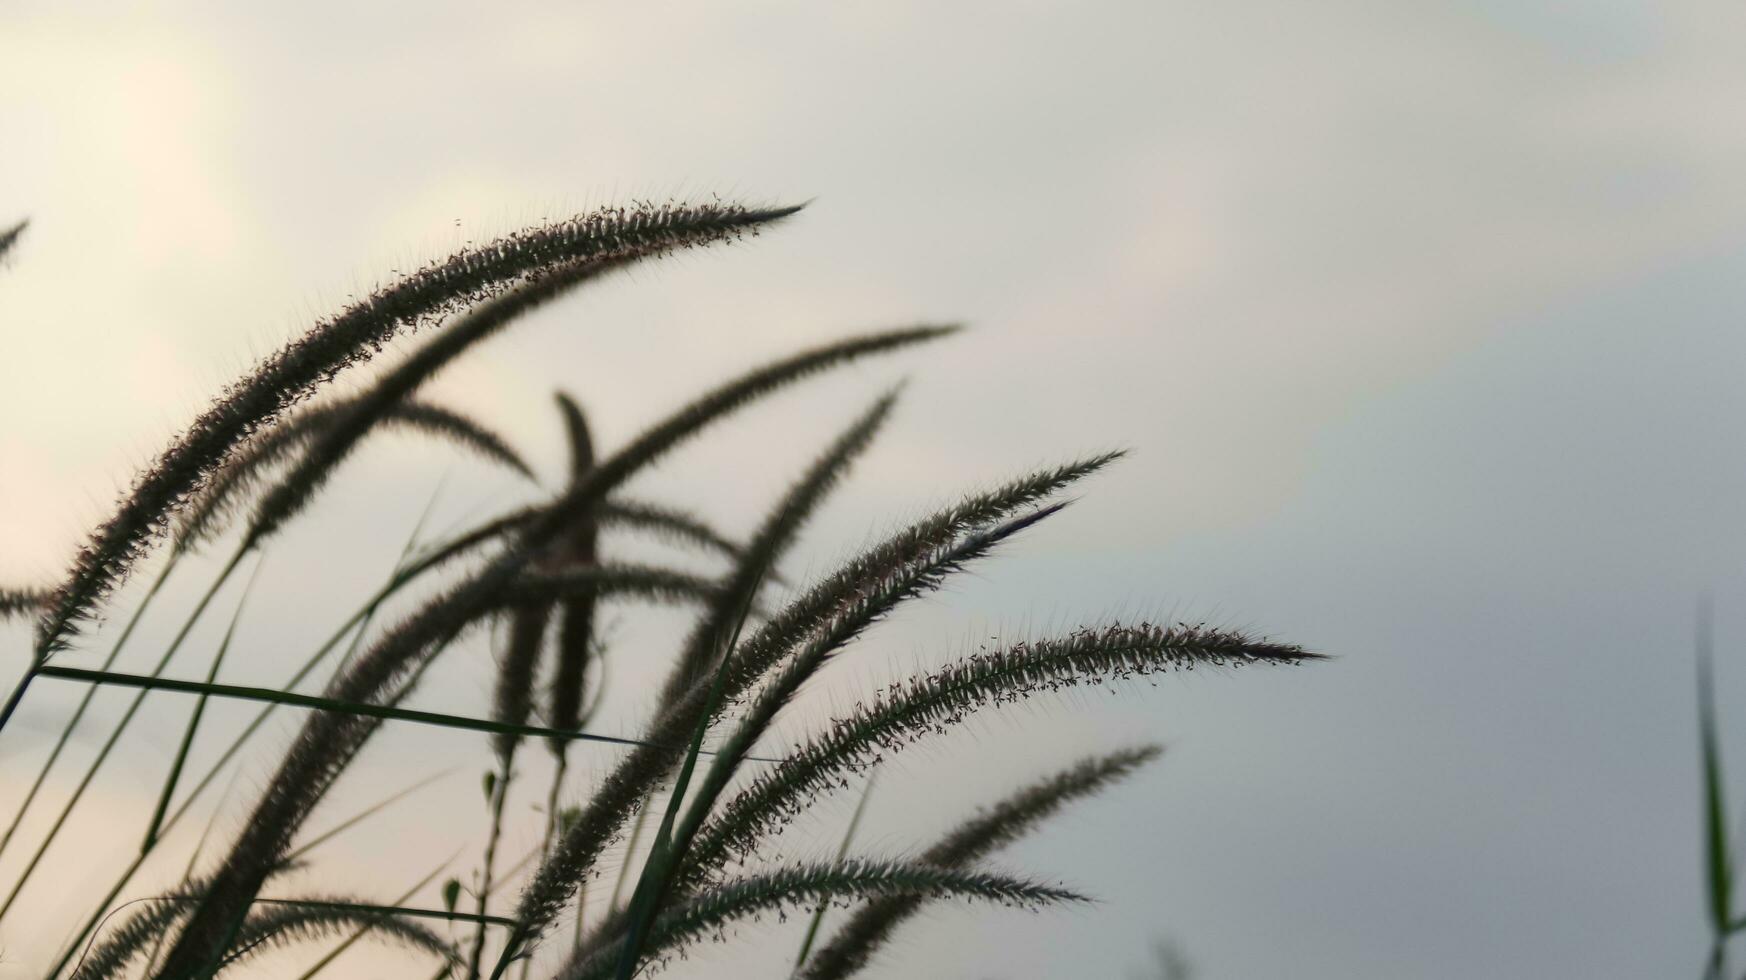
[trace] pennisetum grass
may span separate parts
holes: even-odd
[[[1003,528],[1001,534],[960,541],[966,531],[985,526],[1042,499],[1114,460],[1112,454],[1032,474],[933,514],[854,558],[773,616],[723,662],[721,698],[733,702],[799,643],[817,635],[825,651],[864,628],[909,595],[917,594],[993,546],[994,541],[1019,529],[1018,524]],[[716,702],[710,687],[699,684],[659,716],[650,728],[652,745],[633,750],[595,790],[578,818],[524,891],[517,917],[520,923],[500,959],[496,973],[523,950],[518,945],[537,942],[641,801],[681,758],[680,741],[709,720]]]
[[[1089,759],[1026,788],[962,824],[918,857],[918,863],[934,867],[956,869],[968,867],[1026,834],[1075,799],[1095,794],[1161,754],[1158,746],[1144,746]],[[903,920],[915,914],[928,898],[914,893],[879,897],[866,903],[838,930],[833,939],[810,958],[804,948],[797,966],[796,980],[841,980],[865,967],[873,954]]]
[[[608,267],[678,249],[718,242],[795,213],[796,207],[760,209],[707,203],[605,209],[520,231],[478,248],[466,249],[381,287],[267,358],[252,374],[238,382],[147,470],[118,509],[82,549],[39,630],[36,658],[41,660],[64,645],[80,623],[129,571],[172,514],[197,492],[240,443],[345,369],[370,359],[393,337],[500,295],[512,287],[558,273],[573,279],[581,268]]]
[[[1097,454],[967,495],[901,528],[766,610],[764,594],[811,517],[868,447],[894,407],[895,391],[878,399],[831,441],[743,539],[722,532],[692,511],[624,495],[627,482],[736,411],[822,372],[947,337],[957,328],[929,324],[846,337],[755,368],[682,405],[613,452],[600,452],[578,400],[559,394],[570,465],[561,484],[433,545],[416,529],[386,580],[276,689],[220,683],[221,668],[237,655],[234,619],[198,680],[169,676],[174,657],[237,568],[277,535],[291,533],[338,468],[381,429],[424,433],[528,478],[534,471],[507,433],[420,397],[429,379],[535,309],[639,260],[748,235],[796,211],[710,202],[609,208],[526,229],[396,278],[287,345],[231,387],[153,462],[81,550],[58,589],[0,589],[0,618],[39,617],[24,675],[0,708],[1,729],[36,677],[89,685],[0,842],[10,842],[100,685],[138,691],[10,890],[0,914],[12,905],[152,689],[196,697],[137,852],[44,976],[208,978],[316,943],[329,948],[303,975],[312,978],[359,939],[373,936],[448,974],[499,978],[519,962],[523,977],[628,978],[759,915],[811,912],[796,971],[807,980],[845,977],[861,969],[897,925],[927,902],[956,897],[1033,908],[1083,900],[1076,889],[982,866],[983,859],[1074,801],[1102,790],[1157,754],[1152,746],[1092,758],[1014,794],[909,859],[852,854],[871,782],[829,863],[772,863],[769,845],[804,812],[905,746],[944,734],[969,716],[1068,688],[1200,667],[1297,664],[1317,658],[1298,647],[1207,626],[1105,623],[979,652],[865,695],[777,760],[754,754],[810,683],[886,616],[1063,510],[1062,492],[1122,456]],[[385,723],[441,725],[485,735],[487,829],[469,912],[459,910],[459,879],[443,887],[443,910],[407,905],[450,861],[386,903],[348,896],[265,897],[262,892],[336,834],[382,813],[425,783],[396,792],[311,838],[304,828]],[[672,654],[645,730],[629,738],[589,730],[604,696],[602,609],[626,601],[699,608],[694,624]],[[204,833],[169,891],[122,901],[124,890],[276,709],[305,711],[297,732],[249,808],[209,823],[233,836],[209,861]],[[116,672],[117,657],[173,569],[194,552],[234,535],[233,551],[146,675]],[[499,624],[492,692],[481,715],[436,713],[411,706],[429,670],[470,633]],[[157,576],[96,669],[55,663],[166,531],[175,541]],[[517,862],[499,858],[524,805],[516,793],[525,738],[542,739],[552,759],[533,849]],[[727,563],[719,576],[603,557],[602,536],[629,530]],[[214,697],[262,705],[186,793],[180,789],[197,743],[216,737],[204,709]],[[633,832],[624,871],[636,888],[582,917],[584,890],[631,823],[657,826],[646,853]],[[377,356],[391,340],[425,328],[429,334],[353,396],[323,399],[323,384]],[[615,753],[601,778],[580,784],[568,763],[577,740]],[[822,940],[823,907],[834,902],[858,908]],[[562,916],[574,915],[566,950],[541,946]],[[305,684],[349,640],[349,650],[317,690]],[[429,928],[431,918],[466,927],[464,943]],[[494,911],[491,898],[515,887],[513,907]],[[2,256],[24,225],[0,233]]]
[[[264,485],[275,466],[308,451],[309,445],[356,409],[352,402],[311,406],[287,417],[243,444],[177,517],[173,545],[178,552],[191,550],[223,533],[228,522]],[[531,480],[533,472],[520,453],[483,423],[455,411],[428,403],[402,402],[388,407],[373,420],[384,429],[400,427],[454,443]]]

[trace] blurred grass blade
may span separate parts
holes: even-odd
[[[849,823],[835,858],[836,863],[840,864],[847,858],[847,854],[872,792],[877,775],[877,770],[869,777],[859,801]],[[822,923],[824,915],[829,903],[821,901],[813,914],[794,965],[797,970],[805,964]]]
[[[4,257],[15,245],[22,236],[29,224],[29,219],[24,219],[0,232],[0,258]]]
[[[1707,596],[1699,605],[1696,641],[1697,650],[1699,715],[1704,790],[1704,860],[1706,876],[1708,908],[1713,934],[1719,943],[1732,924],[1731,893],[1731,860],[1728,843],[1725,792],[1721,770],[1713,675],[1713,613]]]
[[[1725,790],[1721,767],[1713,672],[1713,610],[1710,598],[1706,595],[1699,602],[1696,629],[1696,646],[1699,719],[1704,805],[1704,859],[1707,903],[1712,935],[1712,947],[1705,975],[1725,980],[1727,969],[1726,944],[1732,926],[1732,864],[1728,839]]]
[[[487,925],[512,926],[515,920],[501,916],[481,916],[465,912],[394,905],[383,905],[361,902],[343,902],[291,899],[270,899],[256,898],[252,904],[306,907],[374,914],[396,915],[412,918],[426,918],[462,922],[482,922]],[[199,897],[189,896],[186,901],[197,901]]]
[[[265,688],[217,684],[48,665],[40,672],[46,677],[152,690],[162,690],[266,703],[494,733],[603,742],[612,744],[641,745],[641,741],[577,732],[570,732],[536,726],[503,724],[492,720],[422,711],[358,702],[350,702]]]
[[[154,690],[163,690],[281,705],[484,732],[543,738],[560,738],[626,746],[638,746],[650,744],[642,740],[547,728],[539,726],[508,724],[486,719],[401,708],[362,702],[344,701],[265,688],[219,684],[47,665],[40,672],[45,677]]]
[[[306,842],[287,854],[285,860],[291,863],[329,840],[423,788],[453,773],[455,769],[451,768],[431,775],[381,800]]]

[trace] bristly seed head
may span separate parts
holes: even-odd
[[[69,576],[39,627],[36,656],[38,663],[60,648],[162,533],[171,515],[199,490],[239,443],[348,367],[368,360],[393,338],[543,276],[582,264],[623,262],[679,249],[738,239],[758,226],[794,213],[794,207],[755,210],[713,202],[607,208],[516,232],[483,246],[470,247],[383,286],[266,359],[251,375],[233,384],[135,484],[116,512],[80,550]]]

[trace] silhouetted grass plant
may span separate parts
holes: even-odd
[[[795,971],[810,980],[845,977],[866,967],[895,927],[933,900],[967,899],[1034,908],[1084,900],[1073,888],[981,865],[984,859],[1076,799],[1098,792],[1159,754],[1149,746],[1094,757],[1017,793],[911,857],[850,854],[861,806],[832,861],[777,860],[771,844],[798,815],[914,742],[943,737],[970,715],[1067,689],[1192,668],[1297,664],[1317,657],[1300,648],[1205,625],[1106,622],[979,652],[872,693],[778,759],[752,755],[810,682],[902,603],[929,592],[1067,506],[1058,495],[1121,457],[1109,452],[1030,473],[942,508],[887,536],[771,609],[765,593],[805,524],[872,442],[897,403],[897,390],[878,398],[821,451],[741,543],[680,508],[623,495],[627,481],[728,415],[819,372],[948,337],[955,327],[923,325],[848,337],[763,365],[683,405],[614,452],[600,453],[578,400],[558,394],[570,458],[563,486],[449,537],[426,540],[421,522],[387,577],[277,689],[220,682],[248,591],[198,681],[166,675],[197,622],[233,572],[291,526],[369,435],[395,428],[422,433],[531,480],[524,453],[486,423],[418,397],[435,374],[534,309],[619,268],[673,251],[733,241],[796,212],[711,202],[609,208],[520,231],[404,275],[311,329],[235,383],[151,464],[78,554],[59,588],[0,588],[0,618],[37,617],[36,639],[21,678],[0,710],[0,751],[16,752],[18,733],[5,725],[36,678],[89,684],[27,792],[20,793],[0,850],[13,841],[100,685],[137,690],[110,732],[0,904],[2,923],[152,690],[195,696],[139,848],[43,976],[201,978],[237,972],[271,949],[328,943],[304,977],[316,976],[361,937],[392,943],[447,975],[501,978],[514,966],[569,980],[633,976],[762,915],[812,912]],[[311,838],[305,827],[385,723],[442,725],[486,734],[494,761],[483,780],[485,839],[476,872],[444,883],[441,910],[406,905],[449,866],[447,862],[386,902],[331,895],[268,897],[262,893],[336,835],[383,813],[425,783],[397,791]],[[639,738],[611,737],[587,730],[606,688],[602,605],[628,601],[699,606]],[[248,809],[207,826],[235,829],[216,857],[204,858],[205,833],[170,891],[125,897],[135,875],[276,709],[302,710],[300,730]],[[115,672],[117,658],[171,573],[197,551],[232,538],[234,549],[147,674]],[[430,668],[467,633],[497,625],[494,687],[480,716],[423,711],[408,706]],[[539,847],[510,863],[499,858],[524,739],[544,742],[553,760]],[[67,667],[57,655],[90,639],[92,619],[167,534],[173,539],[158,573],[96,668]],[[632,530],[728,561],[722,576],[601,559],[601,533]],[[653,843],[626,855],[634,889],[584,922],[582,893],[615,843],[654,813]],[[198,779],[184,779],[211,698],[259,702],[259,710]],[[321,398],[322,385],[416,329],[428,336],[357,395]],[[592,786],[569,778],[568,749],[578,739],[614,745],[619,757]],[[387,629],[374,628],[385,602],[423,585],[421,597]],[[815,949],[826,905],[858,909]],[[297,689],[342,647],[346,651],[318,694]],[[469,927],[465,941],[430,928],[431,918]],[[14,248],[24,224],[0,234],[0,256]],[[567,944],[549,939],[563,916],[573,916]],[[521,892],[507,908],[491,905],[507,885]]]

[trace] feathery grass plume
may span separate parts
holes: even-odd
[[[590,513],[597,525],[604,528],[621,527],[647,531],[676,542],[692,544],[737,559],[742,547],[697,518],[671,508],[640,501],[607,500],[597,505]],[[419,554],[395,578],[395,587],[486,545],[524,532],[541,518],[549,508],[545,506],[533,506],[515,510],[483,523]]]
[[[199,489],[239,443],[346,368],[372,358],[392,337],[498,295],[514,285],[575,264],[611,263],[730,239],[796,212],[796,207],[761,209],[706,203],[694,205],[607,209],[515,233],[479,248],[469,248],[379,289],[267,358],[252,374],[238,382],[143,474],[113,516],[103,523],[81,549],[52,609],[39,626],[36,656],[41,659],[63,646],[163,529],[168,517]]]
[[[624,481],[709,424],[771,392],[823,370],[874,354],[887,352],[948,335],[957,328],[923,326],[852,337],[768,364],[717,388],[685,406],[645,432],[633,442],[586,471],[551,505],[512,514],[466,536],[468,547],[506,532],[513,526],[519,533],[517,542],[495,558],[461,590],[477,593],[465,601],[484,604],[524,567],[561,540],[562,535],[588,518],[596,507]],[[413,568],[424,569],[439,558],[452,557],[458,553],[453,545],[437,555],[424,557]]]
[[[755,369],[691,402],[644,433],[636,441],[595,466],[550,508],[546,526],[531,532],[535,539],[546,537],[605,498],[611,489],[714,421],[774,391],[825,370],[877,354],[887,353],[948,336],[960,329],[955,326],[922,325],[855,336],[796,354]]]
[[[519,570],[583,518],[620,483],[710,423],[768,393],[820,371],[878,353],[887,352],[948,335],[956,327],[921,326],[858,336],[800,353],[753,370],[695,400],[598,465],[590,468],[558,501],[525,517],[519,513],[495,524],[519,524],[521,541],[442,600],[452,610],[484,610],[501,601],[508,585]],[[427,568],[439,557],[452,557],[456,551],[445,548],[442,556],[426,556],[414,568]],[[502,526],[489,529],[501,534]]]
[[[383,640],[384,650],[371,667],[398,678],[414,668],[424,650],[443,646],[461,628],[503,598],[510,580],[538,553],[532,543],[547,547],[558,534],[584,516],[618,484],[709,423],[769,392],[818,372],[871,354],[887,352],[950,334],[955,327],[921,326],[854,337],[795,355],[754,370],[691,403],[588,472],[570,491],[526,527],[523,546],[510,549],[477,575],[432,605],[430,615],[415,617],[424,633],[414,642],[394,633]],[[165,961],[185,970],[211,964],[219,949],[214,945],[228,929],[221,920],[236,920],[239,898],[258,888],[257,872],[240,870],[213,889],[219,900],[203,904]],[[271,824],[295,824],[337,775],[331,764],[351,757],[343,750],[353,742],[343,731],[317,733],[342,751],[320,756],[312,742],[307,757],[285,781],[291,791]],[[234,854],[261,851],[241,864],[259,866],[262,854],[273,852],[278,829],[258,835],[252,823]],[[319,716],[310,720],[312,726],[324,720]],[[339,700],[365,700],[341,695]],[[214,905],[222,911],[207,914]]]
[[[604,501],[594,512],[595,523],[602,528],[615,527],[644,531],[673,543],[694,546],[730,559],[739,559],[743,553],[743,547],[695,516],[676,509],[648,502],[619,500]]]
[[[203,900],[165,959],[164,976],[192,976],[212,967],[274,863],[286,853],[297,830],[381,723],[379,718],[319,711],[311,715],[262,796]],[[431,602],[382,637],[329,685],[328,696],[338,701],[383,703],[406,696],[408,683],[440,650],[488,614],[526,602],[554,599],[578,588],[663,599],[678,596],[689,599],[708,591],[696,577],[654,569],[597,566],[548,575],[531,575],[483,595],[467,582]]]
[[[549,506],[533,506],[515,510],[490,520],[415,555],[371,601],[379,601],[413,580],[483,547],[524,533],[546,515]],[[676,510],[638,501],[605,501],[589,512],[597,524],[604,527],[619,526],[648,530],[677,541],[686,542],[733,557],[740,553],[740,546],[703,522]]]
[[[1060,503],[944,544],[923,558],[892,568],[880,568],[840,598],[835,609],[815,622],[811,639],[763,694],[721,750],[696,793],[684,823],[672,838],[672,866],[678,870],[703,818],[755,740],[786,701],[831,653],[850,641],[901,602],[938,587],[947,575],[990,552],[995,545],[1066,506]],[[538,937],[642,796],[676,761],[678,753],[662,748],[669,736],[686,732],[672,728],[678,720],[690,719],[692,729],[705,722],[715,707],[716,684],[699,684],[657,722],[649,745],[632,752],[592,798],[582,818],[524,892],[518,928],[499,965],[499,973],[518,942]],[[723,699],[739,695],[745,688],[735,686],[733,672],[725,664],[720,676]],[[657,899],[667,891],[668,880],[651,885]],[[755,679],[757,674],[748,671],[740,677]],[[905,533],[894,540],[909,541]]]
[[[693,630],[657,701],[663,709],[715,670],[714,656],[726,656],[725,641],[762,575],[762,569],[776,566],[795,540],[802,525],[842,479],[855,459],[869,446],[896,402],[895,391],[881,397],[831,444],[769,514],[753,537],[724,590]]]
[[[330,428],[355,408],[355,402],[351,400],[311,406],[284,417],[242,444],[178,514],[172,540],[177,551],[188,551],[222,533],[239,510],[249,502],[274,466],[300,452],[305,452],[323,429]],[[531,480],[535,476],[523,457],[506,439],[482,423],[452,409],[425,402],[403,402],[389,407],[377,422],[379,426],[404,428],[454,443]]]
[[[53,590],[38,588],[16,588],[0,587],[0,621],[37,615],[52,600]]]
[[[456,320],[379,379],[353,403],[355,408],[319,434],[308,452],[288,476],[259,502],[249,534],[251,540],[269,535],[303,507],[337,465],[387,412],[408,398],[435,375],[480,342],[493,336],[523,315],[592,280],[642,257],[636,253],[597,261],[586,261],[561,267],[491,299]]]
[[[581,708],[594,638],[595,597],[579,595],[564,602],[559,612],[558,646],[549,693],[548,721],[553,728],[566,730],[579,729],[583,723]],[[570,450],[570,485],[574,489],[596,465],[593,441],[584,413],[574,400],[560,392],[555,397],[565,423]],[[599,507],[571,525],[557,542],[565,560],[584,565],[598,562]],[[569,742],[553,739],[547,743],[560,762],[553,784],[554,796],[562,777]]]
[[[175,893],[136,899],[107,913],[104,921],[130,906],[142,906],[100,943],[94,942],[73,966],[70,980],[103,980],[121,975],[132,961],[147,951],[148,944],[156,941],[191,909],[187,896],[202,894],[212,884],[209,877],[189,878],[185,875],[182,887]],[[291,870],[295,866],[281,865],[273,873]],[[59,966],[49,976],[59,974]]]
[[[647,953],[670,955],[675,946],[709,932],[719,933],[732,924],[766,912],[802,909],[840,898],[914,894],[937,898],[956,897],[994,901],[1008,906],[1032,908],[1054,903],[1086,901],[1085,897],[1065,888],[989,871],[952,869],[888,860],[850,859],[833,864],[792,866],[739,879],[674,906],[657,916],[645,943]],[[603,936],[601,942],[581,951],[557,976],[563,980],[603,980],[610,977],[616,964],[616,936]]]
[[[0,260],[4,259],[22,236],[29,224],[29,219],[23,219],[4,231],[0,231]]]
[[[383,418],[383,423],[399,423],[412,430],[436,437],[444,438],[458,446],[471,449],[485,459],[499,464],[530,480],[538,480],[535,473],[520,453],[505,438],[480,422],[456,410],[426,402],[406,402],[389,407]]]
[[[348,950],[365,936],[366,930],[354,929],[349,936],[296,978],[296,980],[310,980]],[[393,900],[393,904],[398,905],[406,902],[437,877],[453,859],[452,857],[434,868]]]
[[[531,603],[510,609],[508,635],[503,655],[499,657],[492,712],[493,721],[523,726],[532,715],[534,679],[550,619],[550,603]],[[493,738],[494,750],[506,768],[520,737],[501,732]]]
[[[776,564],[794,539],[805,520],[843,476],[851,463],[870,443],[895,403],[895,392],[880,399],[837,438],[771,512],[753,538],[721,598],[698,623],[686,643],[659,700],[657,711],[663,711],[706,676],[711,677],[710,703],[717,703],[731,650],[737,643],[746,612],[761,585],[766,570]],[[672,814],[671,810],[658,832],[655,851],[636,888],[631,914],[637,923],[623,952],[621,972],[631,966],[667,875]],[[694,733],[692,748],[682,767],[673,792],[674,806],[682,799],[707,722],[700,720]]]
[[[968,561],[988,554],[996,545],[1065,508],[1066,503],[1058,503],[971,534],[945,550],[935,562],[922,563],[896,575],[873,594],[849,604],[785,663],[756,695],[708,769],[668,845],[662,851],[662,864],[646,887],[651,900],[642,912],[649,914],[662,901],[685,866],[691,846],[705,820],[741,764],[781,711],[831,656],[854,639],[901,602],[940,587],[946,574],[961,569]],[[642,923],[634,923],[630,932],[621,964],[628,967],[639,950]]]
[[[1119,450],[1028,474],[984,493],[974,494],[915,523],[847,562],[785,607],[734,654],[728,687],[731,698],[745,691],[838,610],[862,597],[868,590],[908,564],[923,559],[956,540],[959,535],[1007,517],[1026,506],[1042,501],[1124,456]]]
[[[1193,667],[1299,663],[1321,657],[1296,647],[1200,626],[1164,627],[1142,624],[1084,628],[1060,637],[1017,643],[1003,650],[980,652],[924,675],[891,686],[831,723],[827,731],[805,742],[772,771],[760,775],[724,807],[718,818],[702,833],[692,854],[694,864],[687,883],[694,885],[735,855],[743,857],[801,813],[818,793],[840,786],[845,773],[857,771],[924,737],[939,734],[981,707],[1015,703],[1045,692]]]
[[[1158,756],[1162,750],[1159,746],[1146,746],[1086,759],[1012,795],[989,810],[960,825],[916,860],[918,864],[955,869],[977,862],[1024,835],[1072,801],[1097,793]],[[801,964],[796,980],[841,980],[864,968],[874,952],[903,920],[915,914],[926,903],[926,896],[910,895],[876,897],[861,907],[822,949]]]
[[[915,582],[931,575],[937,578],[973,556],[950,547],[964,531],[985,525],[1053,494],[1120,457],[1111,453],[1028,475],[986,493],[974,495],[907,528],[854,559],[778,613],[736,652],[725,673],[724,699],[737,697],[800,641],[822,628],[840,609],[883,602],[886,609],[902,599]],[[710,691],[700,683],[651,725],[651,745],[632,750],[595,791],[585,808],[524,891],[517,916],[521,922],[506,949],[505,959],[522,951],[517,946],[536,942],[646,795],[678,760],[680,743],[711,711]]]
[[[162,896],[138,901],[146,906],[130,916],[126,922],[84,955],[71,974],[71,980],[104,980],[121,976],[133,961],[146,953],[151,943],[173,928],[190,910],[186,903],[175,901],[173,896]],[[204,882],[189,884],[186,893],[195,894]]]
[[[451,963],[458,961],[458,954],[452,944],[435,932],[392,911],[370,909],[357,898],[323,898],[318,900],[290,902],[259,907],[250,913],[239,930],[231,951],[227,953],[220,966],[221,971],[238,965],[263,952],[308,941],[326,939],[360,930],[369,937],[434,954]]]

